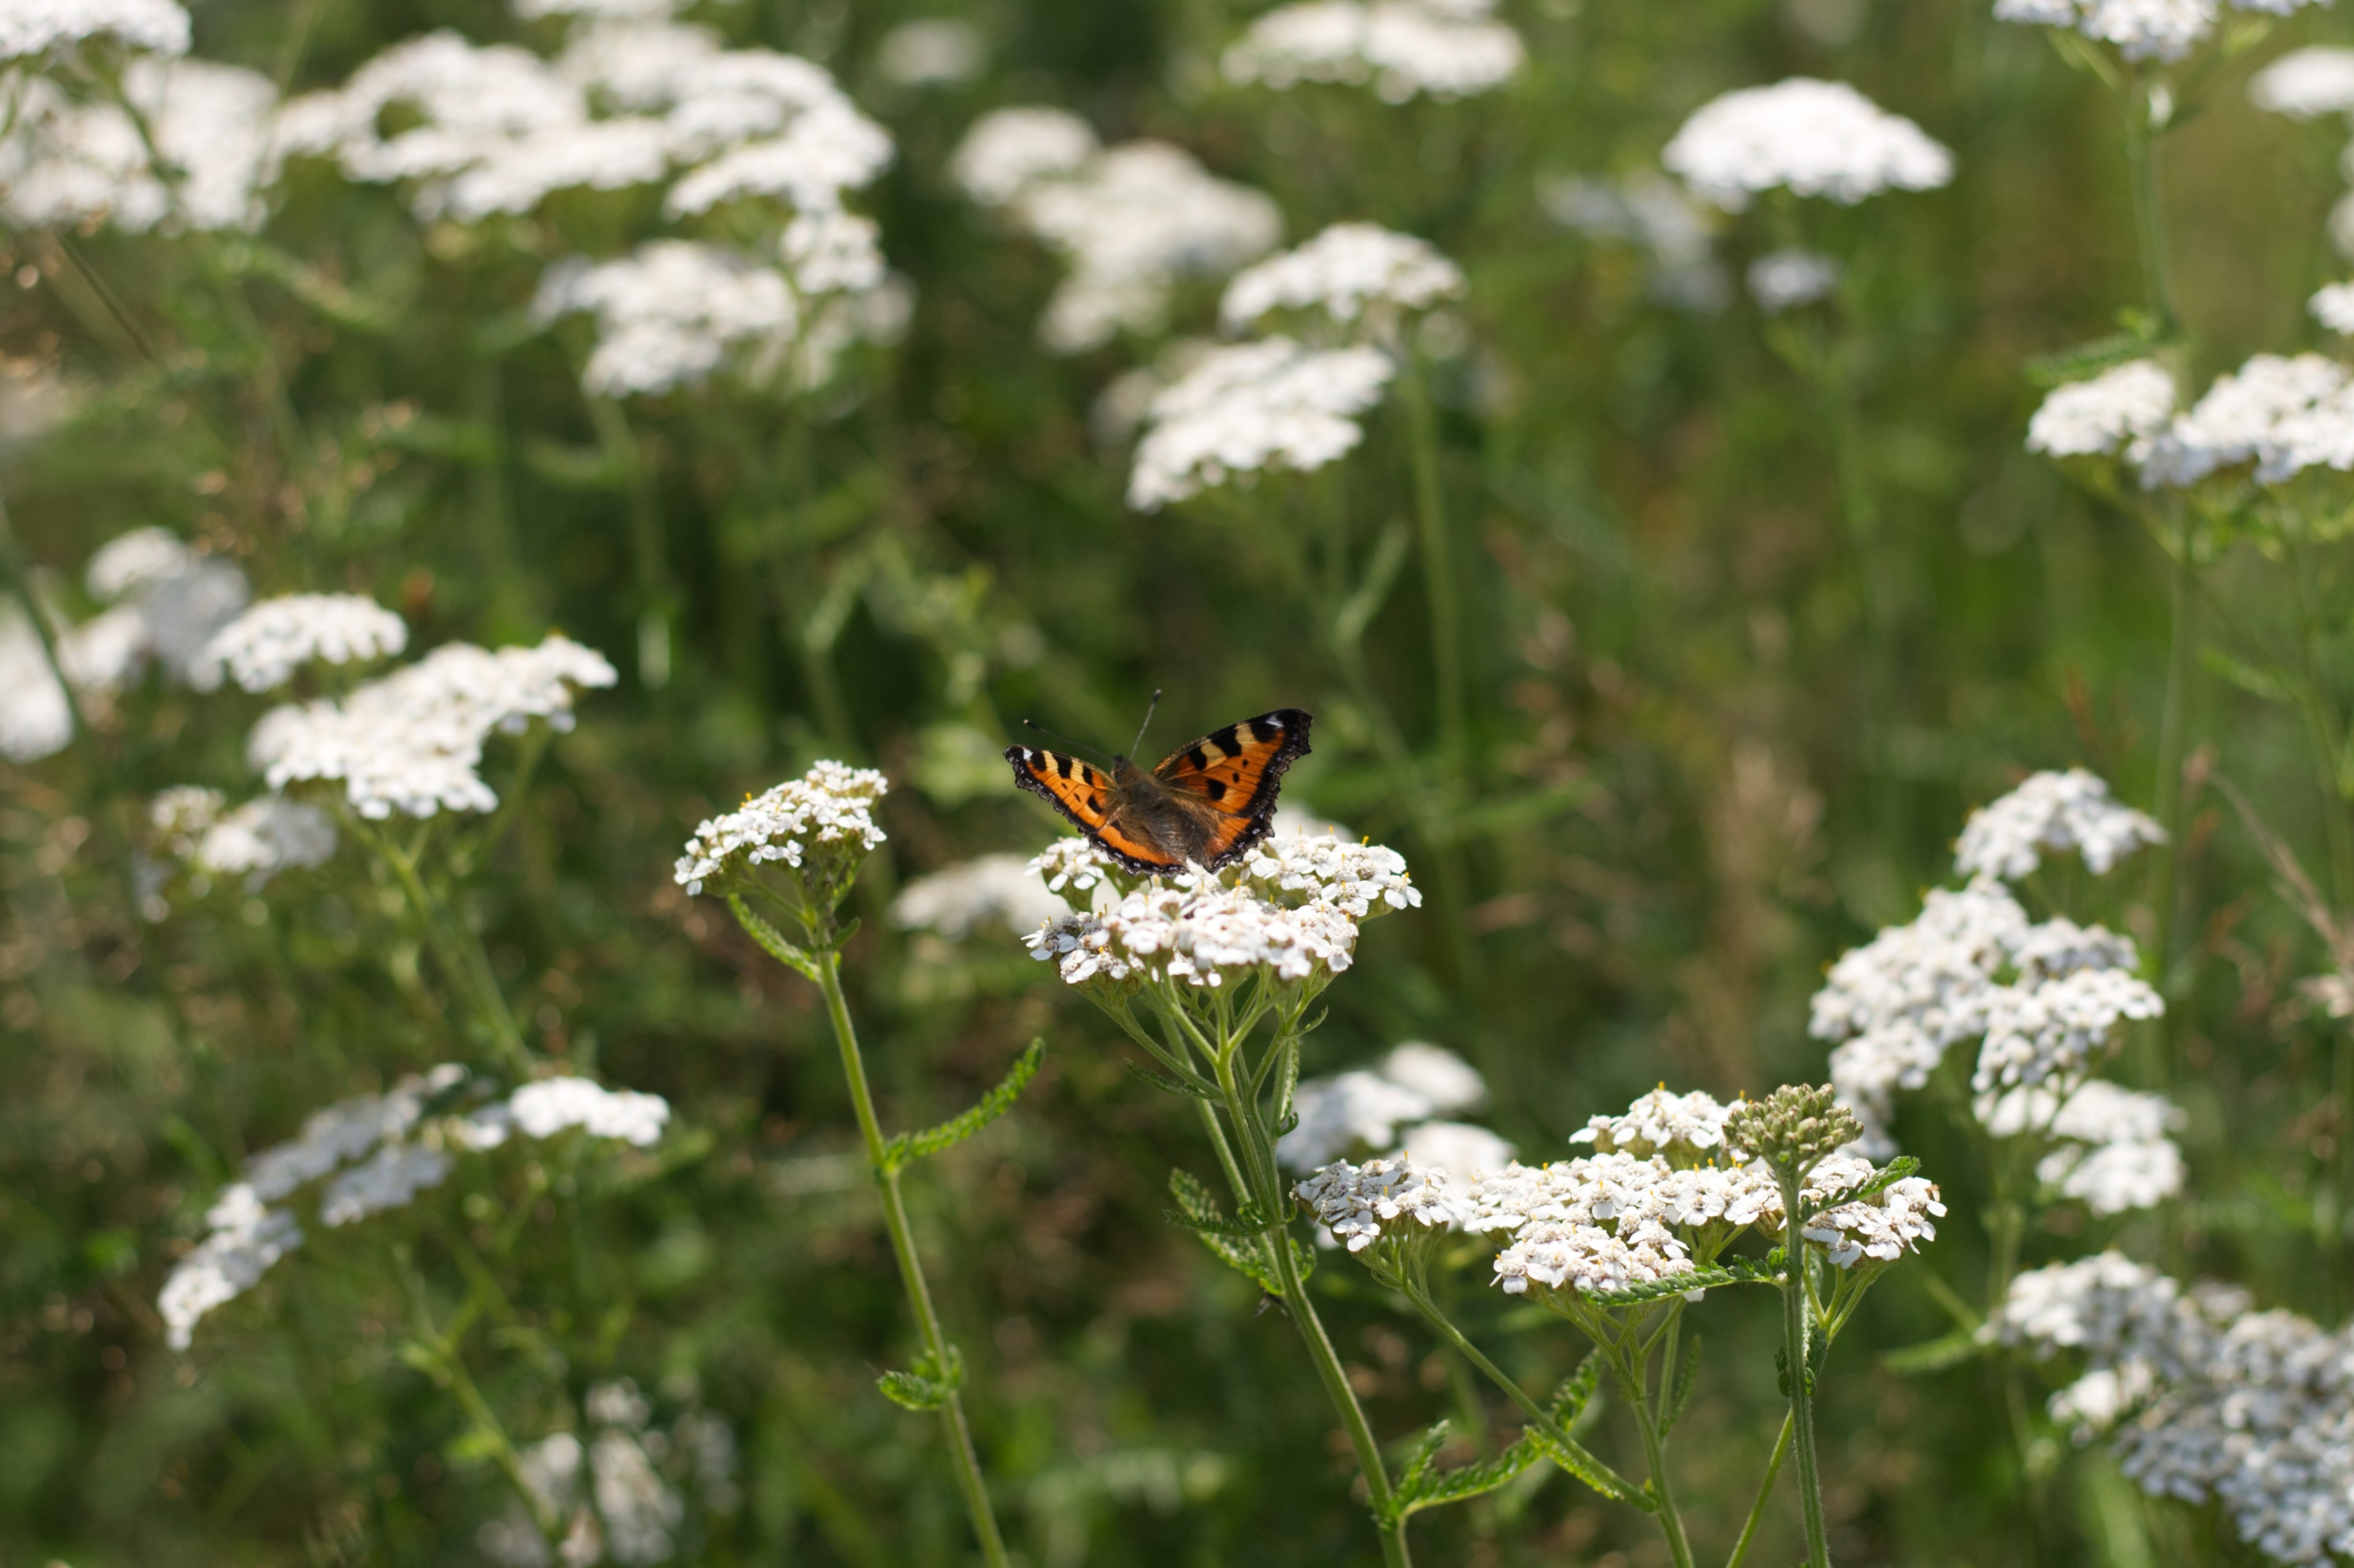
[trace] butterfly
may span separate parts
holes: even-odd
[[[1147,874],[1181,869],[1191,862],[1212,871],[1235,861],[1269,834],[1281,777],[1294,760],[1309,752],[1310,713],[1284,707],[1225,726],[1173,751],[1148,774],[1125,756],[1112,758],[1108,773],[1066,753],[1017,745],[1004,751],[1019,785],[1048,800],[1107,854],[1131,872]]]

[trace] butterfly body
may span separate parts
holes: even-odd
[[[1309,751],[1310,714],[1297,709],[1279,709],[1225,727],[1177,749],[1149,772],[1124,757],[1114,758],[1109,773],[1068,754],[1017,745],[1005,750],[1020,786],[1045,799],[1110,856],[1132,872],[1146,874],[1180,870],[1191,863],[1214,870],[1239,858],[1268,834],[1281,777],[1293,760]]]

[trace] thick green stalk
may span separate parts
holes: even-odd
[[[1333,1407],[1349,1436],[1367,1488],[1368,1502],[1376,1519],[1392,1520],[1382,1529],[1381,1546],[1386,1568],[1411,1568],[1404,1519],[1392,1519],[1392,1487],[1376,1439],[1310,1298],[1291,1253],[1288,1202],[1276,1165],[1273,1148],[1234,1069],[1238,1051],[1229,1038],[1214,1064],[1228,1118],[1242,1147],[1241,1162],[1249,1197],[1269,1212],[1266,1237],[1288,1312],[1299,1333]]]
[[[945,1379],[953,1363],[951,1349],[940,1326],[915,1244],[900,1189],[899,1173],[885,1161],[885,1141],[879,1124],[854,1028],[839,980],[839,953],[829,947],[814,955],[814,967],[836,1040],[860,1129],[883,1201],[885,1222],[906,1294],[934,1369]],[[957,1388],[947,1387],[939,1413],[960,1489],[987,1563],[993,1568],[1009,1568],[1010,1562],[994,1514]]]
[[[1787,1414],[1755,1500],[1725,1567],[1741,1568],[1772,1494],[1774,1485],[1791,1442],[1794,1423],[1791,1416]]]
[[[1811,1306],[1806,1244],[1801,1234],[1800,1178],[1794,1170],[1782,1177],[1783,1213],[1791,1218],[1785,1227],[1786,1278],[1783,1287],[1785,1358],[1791,1424],[1809,1568],[1829,1568],[1829,1557],[1819,1459],[1812,1415],[1808,1355]]]

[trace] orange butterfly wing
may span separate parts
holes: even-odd
[[[1179,869],[1182,863],[1123,831],[1111,817],[1114,798],[1111,779],[1100,770],[1068,754],[1015,745],[1007,748],[1004,757],[1013,764],[1017,784],[1044,799],[1077,828],[1135,871],[1145,873]]]
[[[1281,777],[1294,760],[1308,753],[1311,715],[1302,710],[1285,707],[1226,726],[1172,753],[1154,769],[1154,777],[1166,787],[1217,813],[1213,837],[1204,851],[1203,863],[1212,869],[1229,863],[1269,834]]]

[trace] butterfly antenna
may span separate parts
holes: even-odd
[[[1130,757],[1137,756],[1140,751],[1141,743],[1151,721],[1162,694],[1162,689],[1156,689],[1148,705],[1148,711],[1132,744]]]
[[[1106,761],[1109,760],[1097,749],[1075,741],[1038,724],[1034,720],[1025,717],[1022,722],[1024,726],[1035,731],[1079,754]]]

